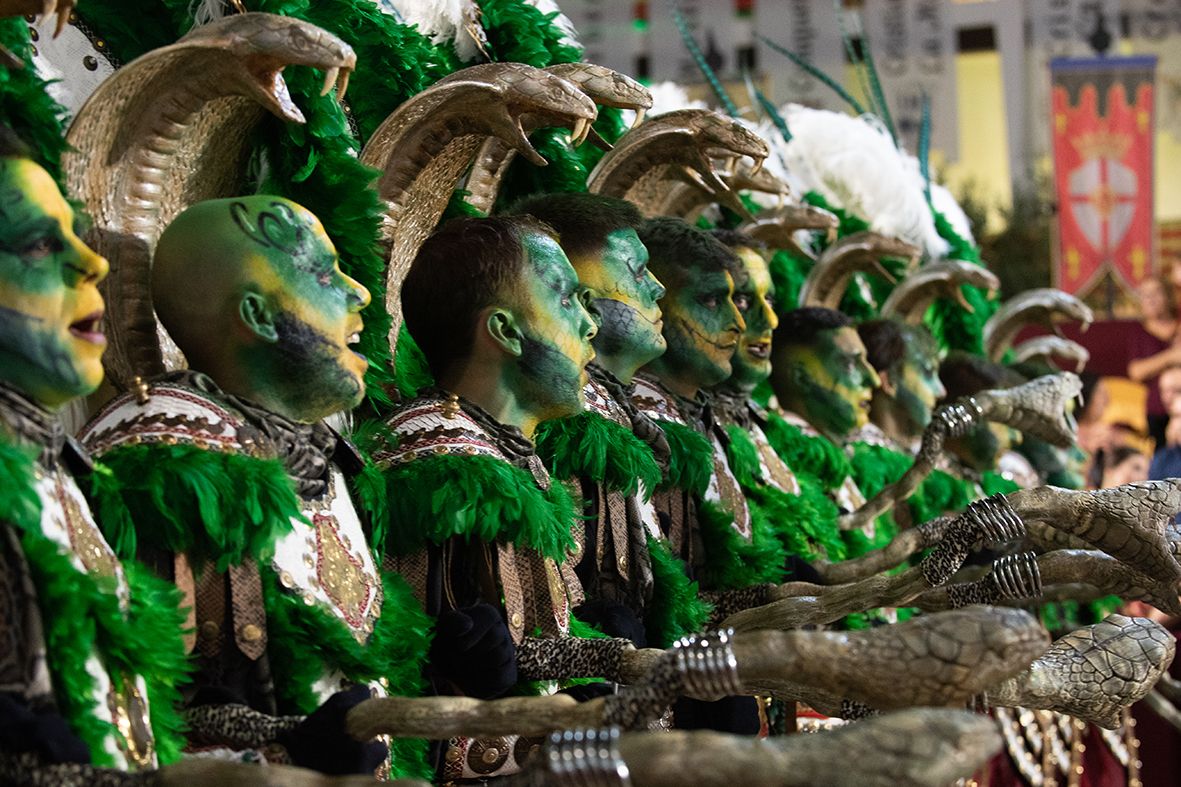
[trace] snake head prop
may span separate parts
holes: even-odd
[[[596,105],[635,110],[640,119],[653,102],[648,90],[630,77],[601,66],[584,63],[555,64],[544,69],[546,73],[562,79],[581,92]],[[468,193],[467,203],[484,214],[492,212],[500,185],[519,149],[497,134],[483,142],[468,174],[465,189]],[[540,128],[550,125],[569,128],[571,132],[571,143],[576,146],[589,139],[592,143],[607,151],[612,147],[595,132],[591,122],[582,117],[570,114],[554,116],[550,113],[535,116],[525,111],[518,118],[522,131],[527,135]],[[497,70],[484,68],[485,73]]]
[[[967,312],[974,313],[974,309],[964,298],[962,286],[966,285],[986,290],[991,300],[999,288],[999,279],[990,271],[981,265],[961,260],[941,260],[923,266],[902,280],[882,305],[881,314],[882,318],[892,318],[914,324],[921,322],[929,305],[938,297],[952,298]]]
[[[1091,722],[1108,729],[1118,729],[1122,710],[1145,697],[1171,663],[1175,654],[1175,640],[1166,628],[1148,619],[1112,614],[1098,624],[1082,628],[1060,638],[1024,672],[990,689],[986,697],[991,704],[1056,711]]]
[[[986,355],[992,362],[1000,361],[1022,328],[1028,325],[1039,325],[1053,331],[1055,335],[1061,336],[1059,322],[1078,321],[1084,331],[1095,320],[1092,310],[1075,296],[1054,288],[1040,288],[1024,292],[1004,302],[993,316],[984,324],[983,337]]]
[[[376,186],[386,207],[382,231],[387,250],[386,291],[385,308],[392,318],[388,340],[395,346],[401,323],[400,288],[406,273],[423,242],[435,228],[462,176],[471,168],[478,152],[493,140],[500,146],[497,161],[476,169],[495,179],[496,167],[506,163],[509,152],[519,154],[540,167],[547,163],[527,138],[529,133],[544,124],[569,128],[577,135],[584,134],[597,113],[594,101],[575,84],[555,74],[520,63],[491,63],[460,70],[404,102],[373,132],[360,156],[361,161],[381,171]],[[494,199],[494,187],[484,198]]]
[[[1081,373],[1090,359],[1090,354],[1087,348],[1072,340],[1053,335],[1046,335],[1027,340],[1013,348],[1015,362],[1020,363],[1028,361],[1044,361],[1051,364],[1054,359],[1061,359],[1073,365],[1076,373]]]
[[[1077,423],[1069,406],[1081,394],[1082,384],[1078,375],[1068,372],[1045,375],[1013,388],[988,390],[975,394],[972,398],[980,409],[981,417],[989,421],[1006,425],[1059,447],[1068,447],[1074,443],[1077,436]]]
[[[781,201],[791,195],[790,185],[784,180],[761,166],[761,162],[748,164],[746,158],[730,158],[719,169],[723,171],[722,177],[731,191],[750,191],[779,196]]]
[[[807,259],[816,259],[811,251],[799,245],[793,236],[797,231],[806,230],[823,232],[828,243],[835,241],[839,224],[838,216],[830,212],[804,203],[783,205],[760,213],[757,217],[740,225],[739,231],[754,237],[773,249],[784,249]]]
[[[528,140],[528,131],[547,126],[570,127],[575,139],[584,140],[597,113],[594,101],[575,85],[559,76],[521,64],[490,63],[461,70],[441,80],[431,88],[463,96],[463,102],[452,100],[447,105],[448,114],[466,113],[483,120],[489,133],[511,144],[515,151],[537,166],[547,166],[547,162]],[[445,122],[445,118],[431,118],[435,122]]]
[[[671,215],[666,208],[670,199],[677,199],[670,184],[687,184],[698,187],[714,201],[721,201],[745,215],[745,207],[714,168],[714,159],[730,161],[737,157],[750,157],[754,163],[753,172],[757,174],[769,152],[765,142],[740,123],[710,110],[686,109],[651,117],[625,134],[603,158],[587,178],[589,192],[626,199],[636,204],[646,216]]]
[[[1181,509],[1181,479],[1135,483],[1104,490],[1078,491],[1046,486],[1012,492],[1005,497],[1022,520],[1041,522],[1055,530],[1073,537],[1093,548],[1101,550],[1155,581],[1174,586],[1181,578],[1181,566],[1169,541],[1170,524]],[[1028,535],[1037,539],[1037,532],[1031,528]]]
[[[636,124],[642,122],[647,110],[651,108],[653,101],[650,91],[637,81],[623,74],[602,66],[586,63],[568,63],[549,66],[545,70],[570,82],[591,99],[596,105],[635,111],[637,115]],[[609,150],[613,147],[604,140],[588,124],[583,128],[577,125],[573,128],[572,143],[578,146],[587,139],[604,150]]]
[[[849,279],[857,272],[875,272],[894,284],[895,278],[882,264],[882,258],[901,258],[909,261],[908,268],[912,267],[922,254],[919,248],[905,241],[870,231],[863,231],[840,239],[826,249],[812,268],[801,287],[799,295],[799,307],[821,306],[836,310],[845,292]]]
[[[96,223],[86,241],[111,262],[111,272],[101,288],[108,305],[106,331],[109,343],[103,360],[109,377],[119,388],[129,388],[136,376],[148,377],[184,365],[184,358],[157,324],[150,301],[150,265],[156,240],[174,217],[193,203],[242,193],[255,127],[267,111],[286,121],[303,122],[303,115],[293,102],[281,73],[287,65],[306,66],[324,70],[326,90],[336,84],[342,94],[357,60],[351,48],[340,39],[306,21],[269,14],[234,14],[195,29],[174,44],[148,52],[120,69],[98,87],[77,114],[66,137],[69,147],[61,158],[68,191],[82,201]]]
[[[1074,588],[1096,589],[1102,596],[1115,595],[1125,600],[1142,600],[1171,615],[1181,615],[1181,599],[1177,583],[1160,581],[1149,577],[1132,567],[1098,550],[1074,549],[1056,549],[1038,556],[1039,570],[1047,587],[1054,591],[1068,591]],[[1041,541],[1042,528],[1035,524],[1030,527],[1031,540]],[[1069,598],[1068,592],[1057,592],[1054,598]],[[1044,548],[1044,543],[1037,544]]]

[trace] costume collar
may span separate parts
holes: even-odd
[[[587,373],[593,380],[603,386],[630,419],[633,433],[648,445],[662,470],[667,471],[671,453],[667,438],[661,428],[649,417],[638,409],[633,400],[636,385],[624,383],[608,370],[593,362],[587,366]]]
[[[67,433],[58,416],[7,384],[0,383],[0,424],[16,438],[19,443],[40,447],[39,463],[52,468],[63,459],[73,471],[84,472],[93,468],[86,450]]]
[[[190,369],[163,374],[159,381],[182,385],[224,402],[238,411],[252,429],[257,431],[256,438],[270,445],[295,483],[299,497],[306,499],[317,499],[327,491],[331,463],[335,461],[347,472],[356,472],[360,469],[361,459],[355,448],[323,421],[307,424],[294,421],[244,398],[225,392],[208,376]]]

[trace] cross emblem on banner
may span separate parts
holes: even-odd
[[[1068,175],[1069,204],[1075,220],[1085,239],[1097,253],[1105,257],[1113,254],[1131,226],[1136,210],[1138,179],[1135,171],[1109,156],[1085,160]]]

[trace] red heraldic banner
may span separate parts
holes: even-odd
[[[1153,187],[1154,141],[1153,87],[1156,57],[1078,59],[1064,58],[1051,60],[1053,149],[1058,216],[1058,244],[1055,269],[1055,285],[1071,294],[1085,294],[1108,273],[1129,290],[1152,273],[1154,237]]]

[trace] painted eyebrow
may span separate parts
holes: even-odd
[[[19,253],[23,248],[25,244],[45,235],[49,235],[60,238],[59,225],[48,217],[43,216],[23,222],[17,222],[9,226],[12,230],[10,238],[0,240],[0,247],[14,253]]]

